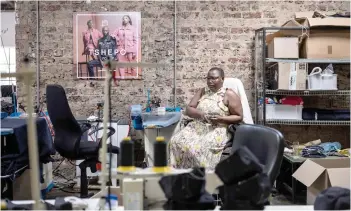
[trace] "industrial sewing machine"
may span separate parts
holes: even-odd
[[[267,204],[271,189],[270,180],[255,156],[245,147],[241,147],[226,159],[220,162],[216,167],[214,171],[207,171],[203,168],[179,169],[169,168],[169,170],[160,173],[153,168],[138,169],[127,172],[116,169],[111,172],[112,177],[121,180],[120,192],[123,197],[123,204],[124,210],[161,210],[166,209],[177,210],[175,209],[191,210],[214,209],[216,206],[215,200],[212,195],[219,193],[224,201],[223,208],[228,209],[264,209],[264,205]],[[100,174],[101,178],[110,176],[107,174]],[[237,166],[236,171],[233,171],[233,166]]]
[[[138,169],[134,172],[124,173],[119,172],[116,170],[112,171],[112,175],[116,178],[121,179],[120,193],[123,197],[122,202],[124,210],[161,210],[165,209],[162,206],[166,203],[167,199],[159,183],[162,177],[166,176],[173,175],[188,173],[192,171],[192,169],[171,169],[171,171],[167,173],[156,173],[152,171],[152,168],[147,168],[143,169]],[[214,171],[208,171],[205,176],[206,184],[206,191],[210,193],[217,193],[217,188],[223,184]]]

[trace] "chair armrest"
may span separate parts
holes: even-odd
[[[82,132],[83,133],[87,131],[91,128],[91,124],[86,122],[82,123],[79,124],[81,128]]]
[[[230,124],[229,126],[228,124],[228,131],[232,136],[233,137],[234,137],[236,130],[236,126],[238,125],[234,124]]]
[[[108,127],[106,128],[110,131],[107,133],[107,138],[108,138],[114,134],[115,133],[115,129],[112,127]],[[100,130],[104,129],[104,127],[100,127],[100,128],[95,129],[89,133],[87,134],[90,135],[91,135]]]

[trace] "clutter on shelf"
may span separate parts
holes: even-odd
[[[350,45],[350,25],[349,18],[337,16],[337,17],[325,15],[325,18],[321,18],[321,13],[314,11],[316,12],[299,12],[295,13],[295,19],[290,20],[281,26],[284,27],[292,27],[301,28],[301,30],[286,29],[282,29],[272,34],[267,35],[266,40],[268,47],[268,57],[282,59],[295,59],[299,58],[318,59],[350,59],[350,53],[349,49],[344,47]]]
[[[306,81],[308,68],[308,64],[306,63],[284,62],[279,62],[269,67],[270,71],[272,71],[271,80],[270,78],[269,85],[268,85],[270,89],[277,90],[306,90]]]
[[[337,121],[342,120],[340,121],[345,121],[350,120],[350,109],[327,109],[309,108],[303,108],[302,113],[302,119],[305,120],[322,120]]]
[[[337,85],[337,74],[334,73],[334,69],[332,64],[329,64],[323,71],[321,67],[314,67],[311,72],[307,75],[308,69],[308,63],[284,62],[279,62],[269,67],[270,73],[270,78],[268,82],[268,88],[274,90],[338,90]]]
[[[315,67],[312,71],[308,76],[308,89],[311,90],[337,90],[337,74],[334,74],[333,64],[329,64],[323,71],[320,67]]]
[[[295,142],[288,147],[285,151],[286,153],[290,153],[294,155],[295,156],[299,156],[309,158],[321,158],[329,156],[346,157],[351,157],[351,149],[342,149],[341,143],[337,142],[323,142],[319,139],[304,144],[300,144],[297,142]]]
[[[276,119],[297,120],[302,120],[303,99],[301,97],[295,96],[287,96],[277,100],[277,96],[272,98],[266,97],[265,101],[266,107],[266,119]],[[258,105],[259,103],[261,110],[260,114],[262,119],[263,114],[263,110],[262,106],[263,102],[263,99],[259,99]]]

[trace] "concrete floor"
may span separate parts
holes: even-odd
[[[47,199],[54,199],[57,197],[74,196],[79,197],[79,189],[67,187],[62,190],[56,187],[50,191],[47,195]],[[273,196],[272,197],[270,201],[272,205],[291,205],[293,204],[289,198],[283,195],[278,193]],[[61,186],[63,185],[65,181],[59,178],[55,178],[60,184],[61,182]],[[96,193],[100,190],[96,189],[91,189],[90,188],[89,193]],[[302,203],[295,203],[298,204],[304,204]],[[68,192],[72,192],[73,193],[68,193]]]
[[[60,175],[54,175],[54,180],[60,187],[65,186],[63,190],[60,189],[56,187],[50,191],[47,195],[47,199],[54,199],[57,197],[71,196],[75,196],[79,197],[79,189],[77,189],[70,187],[66,187],[67,186],[71,183],[72,183],[74,178],[75,178],[75,167],[74,162],[68,162],[64,161],[61,165],[59,169]],[[291,200],[287,197],[285,195],[281,194],[277,193],[279,194],[274,194],[270,200],[272,205],[291,205],[293,204]],[[97,180],[96,178],[94,183],[94,181],[89,182],[89,184],[94,185],[92,186],[97,185]],[[92,188],[89,192],[90,193],[95,193],[99,191],[98,189],[93,190]],[[57,162],[53,164],[53,169],[55,169],[59,163],[60,162]],[[303,203],[295,203],[298,204],[305,204]],[[61,177],[64,176],[65,178]]]

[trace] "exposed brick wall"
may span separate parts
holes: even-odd
[[[126,116],[130,104],[146,103],[146,91],[149,87],[154,95],[160,96],[163,102],[173,105],[173,96],[172,92],[173,80],[173,15],[174,7],[173,2],[167,1],[144,2],[128,1],[93,1],[89,6],[85,1],[75,2],[40,1],[40,88],[41,98],[45,100],[45,85],[55,83],[61,84],[65,87],[70,105],[74,114],[78,116],[88,116],[94,111],[97,102],[103,101],[103,81],[76,80],[73,64],[73,39],[72,30],[73,12],[134,11],[140,11],[142,16],[142,57],[144,62],[157,62],[168,63],[169,67],[157,69],[145,69],[143,73],[143,80],[125,81],[120,82],[120,86],[114,87],[112,92],[113,112],[114,116]],[[227,76],[236,77],[243,81],[251,106],[253,110],[254,56],[254,30],[266,26],[279,26],[293,17],[295,12],[319,10],[324,11],[348,11],[350,7],[350,1],[228,1],[218,2],[212,1],[198,2],[183,1],[177,3],[177,60],[176,85],[177,101],[180,106],[188,102],[198,88],[205,85],[203,78],[210,67],[215,66],[223,67]],[[18,1],[19,23],[16,36],[18,50],[17,54],[18,62],[27,52],[28,46],[32,46],[32,51],[35,52],[36,32],[36,23],[35,2],[25,1]],[[300,142],[310,141],[325,131],[324,127],[306,127],[313,132],[304,133],[305,127],[284,127],[283,131],[291,131],[289,139],[304,139]],[[333,141],[347,138],[345,143],[349,142],[348,127],[337,128],[337,132],[327,136]],[[23,96],[23,91],[20,86],[19,93]]]

